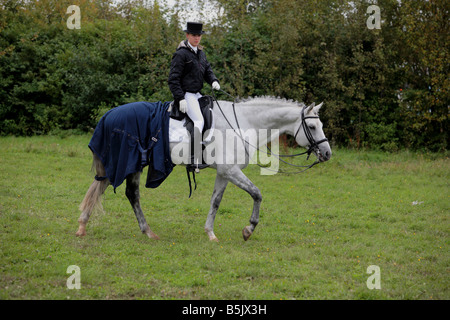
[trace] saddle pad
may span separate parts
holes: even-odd
[[[186,141],[190,141],[189,138],[185,125],[185,119],[181,120],[176,120],[172,118],[170,118],[169,127],[169,141],[175,143],[183,142]]]

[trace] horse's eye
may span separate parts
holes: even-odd
[[[313,125],[309,126],[309,127],[311,130],[315,130],[315,126],[311,126]]]

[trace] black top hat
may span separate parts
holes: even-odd
[[[201,30],[203,25],[202,23],[194,22],[187,22],[187,30],[184,30],[185,33],[194,34],[204,34],[205,32]]]

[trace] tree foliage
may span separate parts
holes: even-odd
[[[312,0],[211,0],[221,16],[204,26],[208,32],[203,41],[207,55],[224,89],[235,96],[273,95],[308,103],[325,101],[322,115],[328,136],[334,145],[378,148],[392,151],[402,147],[431,150],[446,150],[448,143],[449,34],[448,25],[448,2],[444,0],[420,1],[379,0],[375,3],[381,8],[381,29],[368,29],[366,22],[370,15],[366,10],[374,1]],[[167,83],[171,56],[180,40],[185,38],[179,23],[184,19],[181,9],[188,2],[178,0],[175,9],[163,8],[156,1],[128,0],[114,6],[111,0],[0,0],[0,134],[27,135],[45,133],[61,129],[87,129],[94,126],[99,115],[108,108],[136,100],[167,101],[172,99]],[[77,4],[81,10],[81,29],[67,29],[67,6]],[[198,1],[200,9],[207,1]]]

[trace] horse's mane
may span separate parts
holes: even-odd
[[[236,102],[241,103],[245,105],[251,106],[252,105],[269,105],[270,103],[271,107],[273,107],[275,103],[277,106],[285,106],[287,105],[297,107],[302,107],[306,105],[302,102],[298,102],[291,99],[287,99],[273,96],[255,96],[257,97],[238,98]]]

